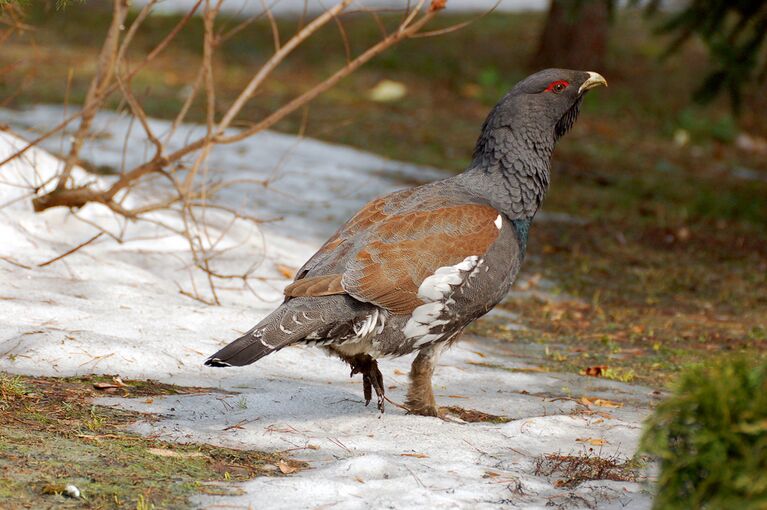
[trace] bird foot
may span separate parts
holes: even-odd
[[[452,423],[465,423],[463,420],[457,419],[452,416],[451,409],[447,407],[440,407],[433,405],[434,406],[411,407],[405,407],[407,411],[407,414],[431,417],[436,417],[444,421]]]
[[[441,409],[434,405],[422,405],[420,406],[414,405],[410,402],[406,402],[407,410],[408,408],[407,414],[411,414],[416,415],[434,417],[439,417]]]
[[[347,360],[351,367],[350,378],[357,374],[362,374],[363,378],[363,389],[365,401],[365,405],[368,406],[372,398],[372,390],[375,390],[377,398],[377,407],[382,414],[385,409],[384,403],[385,401],[385,394],[382,374],[378,368],[377,361],[368,355],[361,354]]]

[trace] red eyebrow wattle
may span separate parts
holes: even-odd
[[[565,80],[558,80],[549,84],[545,91],[552,91],[554,87],[560,84],[564,85],[565,87],[569,86],[569,82]]]

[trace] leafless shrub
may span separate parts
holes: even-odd
[[[381,39],[354,56],[341,19],[354,0],[341,0],[304,24],[287,39],[283,39],[266,1],[262,15],[247,19],[228,31],[218,30],[216,22],[223,0],[198,0],[157,45],[138,62],[128,62],[127,53],[136,34],[150,15],[158,0],[150,0],[126,28],[129,0],[113,0],[111,23],[102,44],[95,72],[81,109],[42,134],[16,153],[0,162],[1,167],[48,138],[68,130],[73,130],[62,168],[49,184],[36,190],[32,202],[35,211],[42,212],[52,208],[63,207],[75,211],[90,203],[102,204],[123,220],[158,222],[149,214],[158,211],[172,211],[181,217],[183,228],[164,225],[188,240],[194,267],[205,273],[210,291],[207,298],[196,288],[182,292],[197,299],[218,304],[216,282],[240,278],[245,285],[254,268],[243,274],[222,274],[210,266],[222,234],[212,239],[206,227],[205,210],[214,210],[231,215],[233,219],[258,222],[256,218],[241,214],[233,208],[211,203],[211,196],[230,184],[209,179],[205,162],[213,146],[238,142],[273,126],[288,115],[303,108],[311,101],[380,53],[403,40],[418,35],[445,5],[445,0],[417,0],[404,14],[395,30],[387,30],[374,11],[369,13],[381,29]],[[204,28],[203,49],[195,79],[166,136],[155,133],[132,86],[134,78],[163,52],[195,15],[202,15]],[[279,65],[321,28],[330,23],[336,24],[343,39],[347,58],[345,64],[328,77],[308,87],[306,91],[279,107],[263,118],[235,132],[228,128],[244,124],[240,116],[244,107]],[[116,98],[127,106],[153,148],[152,154],[134,168],[124,169],[104,190],[90,184],[77,184],[71,175],[78,164],[84,143],[93,136],[93,120],[109,101]],[[250,25],[258,17],[269,19],[275,51],[255,72],[223,114],[217,115],[217,98],[214,83],[214,53],[230,38]],[[170,152],[166,142],[184,120],[197,97],[205,98],[205,133]],[[140,205],[128,206],[126,200],[144,184],[158,177],[168,183],[164,196],[141,197]],[[121,234],[108,233],[101,225],[93,224],[100,232],[121,241]],[[70,255],[89,241],[66,253]]]

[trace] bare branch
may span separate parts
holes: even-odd
[[[130,79],[150,63],[162,52],[188,22],[192,19],[202,0],[198,0],[186,14],[174,27],[168,34],[144,59],[139,65],[135,67],[128,74],[125,79]],[[38,145],[48,138],[58,133],[75,120],[81,117],[84,112],[84,108],[78,112],[68,117],[39,137],[30,142],[24,147],[0,162],[0,168],[22,155],[32,148]],[[118,86],[115,82],[103,93],[107,96],[116,90]]]
[[[335,6],[327,10],[307,25],[296,34],[269,59],[259,70],[247,85],[223,117],[218,126],[217,134],[221,134],[232,122],[255,91],[276,67],[294,50],[304,41],[319,29],[345,9],[353,0],[343,0]]]
[[[381,30],[382,38],[354,57],[350,40],[341,18],[354,0],[339,0],[335,6],[326,9],[282,43],[278,25],[265,1],[263,12],[220,34],[214,30],[223,0],[198,0],[182,20],[133,68],[128,67],[128,48],[158,0],[150,0],[139,13],[125,34],[121,37],[122,24],[126,18],[128,0],[114,0],[113,16],[83,108],[78,114],[70,116],[1,164],[9,161],[79,118],[80,122],[67,156],[64,171],[60,174],[53,190],[32,200],[36,211],[61,206],[77,209],[89,203],[101,203],[115,215],[120,232],[112,233],[97,225],[98,235],[58,257],[40,265],[45,266],[81,249],[105,234],[121,243],[127,225],[133,221],[148,221],[183,237],[188,244],[190,257],[186,269],[203,271],[208,287],[199,288],[193,274],[190,279],[192,292],[179,291],[208,304],[220,304],[216,281],[241,279],[245,288],[253,289],[248,283],[257,264],[240,274],[225,274],[214,267],[217,258],[243,244],[223,245],[241,219],[255,225],[267,221],[225,204],[211,203],[210,197],[223,189],[241,182],[253,182],[267,186],[279,171],[280,164],[276,165],[272,177],[265,180],[245,179],[222,181],[210,178],[207,158],[214,145],[237,142],[272,126],[294,112],[303,110],[299,136],[303,136],[308,116],[308,103],[379,54],[400,41],[417,35],[444,5],[444,0],[417,0],[404,14],[395,30],[388,32],[377,13],[369,11]],[[204,4],[202,20],[204,29],[201,61],[193,83],[167,133],[160,137],[154,131],[141,102],[132,89],[132,79],[167,47],[198,9]],[[248,102],[275,70],[290,54],[331,20],[335,23],[343,42],[347,62],[330,76],[310,86],[302,93],[261,119],[237,132],[227,131],[237,119]],[[155,152],[145,155],[141,163],[128,170],[122,168],[119,176],[111,181],[107,189],[97,189],[93,184],[73,185],[70,177],[79,153],[90,133],[95,116],[115,90],[132,114],[123,152],[127,151],[127,140],[137,119]],[[214,54],[221,44],[261,17],[268,18],[275,51],[255,72],[217,121]],[[185,141],[171,153],[163,143],[170,141],[203,90],[205,101],[205,134]],[[160,196],[144,197],[137,206],[127,199],[136,195],[138,185],[156,187],[151,180],[165,177],[171,184]],[[175,219],[166,221],[160,216],[149,214],[157,211],[170,211]],[[229,220],[213,229],[208,215]],[[182,226],[173,223],[176,218],[181,220]]]
[[[118,50],[120,35],[128,10],[128,0],[114,0],[112,20],[99,56],[95,75],[87,92],[82,111],[80,124],[76,132],[73,136],[73,140],[56,188],[58,190],[62,190],[66,187],[73,169],[78,159],[80,150],[90,129],[93,119],[100,108],[106,96],[105,92],[109,86],[114,71]]]
[[[401,26],[399,30],[391,34],[361,54],[331,76],[308,91],[294,99],[261,121],[238,133],[227,137],[220,136],[215,140],[219,143],[225,144],[237,142],[270,127],[332,87],[342,79],[385,50],[403,39],[410,37],[433,18],[437,11],[429,10],[426,14],[408,26]]]
[[[102,236],[104,232],[100,232],[95,235],[84,242],[67,251],[64,253],[45,262],[37,264],[38,267],[43,267],[47,266],[68,256],[87,246],[98,239]]]
[[[280,40],[279,29],[270,7],[266,4],[266,0],[261,0],[262,5],[265,13],[269,21],[272,33],[274,45],[275,52],[279,51],[281,43]]]

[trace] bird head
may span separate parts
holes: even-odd
[[[601,85],[607,86],[606,81],[599,73],[559,69],[547,69],[529,76],[517,84],[496,105],[488,115],[475,146],[471,167],[467,174],[489,176],[503,180],[492,182],[483,188],[485,195],[490,196],[509,217],[532,218],[539,207],[548,186],[551,155],[557,140],[571,128],[577,118],[584,95],[588,90]]]
[[[583,97],[588,90],[600,86],[607,86],[606,80],[599,73],[562,69],[546,69],[531,75],[518,83],[504,98],[498,106],[510,114],[507,120],[512,120],[515,124],[522,123],[527,130],[532,127],[549,133],[553,131],[555,140],[564,135],[572,126],[576,120]]]

